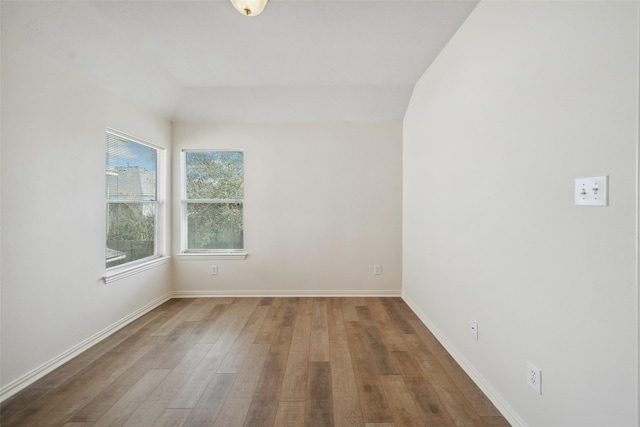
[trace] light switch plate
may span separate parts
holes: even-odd
[[[598,176],[600,177],[581,178],[575,179],[575,190],[574,188],[575,205],[584,206],[608,206],[608,176]]]

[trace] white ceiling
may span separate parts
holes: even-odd
[[[174,120],[203,121],[299,122],[318,121],[400,121],[403,117],[414,85],[473,9],[478,1],[446,0],[336,0],[271,0],[260,17],[245,17],[236,12],[228,0],[83,1],[10,1],[2,0],[2,30],[134,101],[157,111]]]

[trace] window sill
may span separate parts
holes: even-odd
[[[135,265],[129,266],[119,269],[117,267],[112,270],[107,272],[103,278],[104,283],[107,284],[124,278],[155,267],[164,264],[168,262],[170,258],[169,256],[162,256],[164,257],[155,258],[151,260],[144,262]]]
[[[199,253],[183,253],[175,255],[179,258],[187,260],[209,259],[214,260],[244,260],[249,254],[242,252],[222,252],[218,253],[214,252],[208,253],[201,252]]]

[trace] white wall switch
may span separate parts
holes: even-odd
[[[598,176],[600,177],[581,178],[575,179],[575,190],[574,188],[575,205],[584,206],[608,206],[608,176]]]

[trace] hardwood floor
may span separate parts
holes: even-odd
[[[218,427],[239,426],[352,426],[375,427],[424,426],[509,426],[507,422],[400,298],[199,298],[171,300],[122,329],[3,403],[0,409],[0,423],[3,427],[20,426],[214,426]]]

